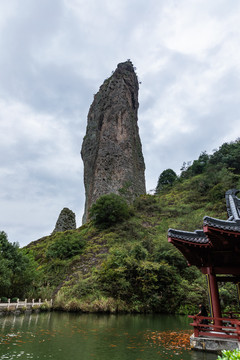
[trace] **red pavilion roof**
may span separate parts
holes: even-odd
[[[197,230],[193,232],[171,229],[168,230],[168,241],[181,251],[190,265],[195,265],[204,272],[206,267],[214,267],[215,273],[222,274],[240,275],[240,220],[239,216],[240,212],[240,199],[235,195],[240,191],[233,189],[227,191],[226,196],[227,210],[229,217],[227,221],[213,218],[206,216],[203,220],[203,230]]]

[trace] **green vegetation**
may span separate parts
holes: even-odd
[[[172,180],[161,180],[155,195],[145,195],[137,198],[130,208],[120,196],[111,194],[101,197],[91,209],[91,221],[78,229],[53,234],[30,244],[23,250],[16,252],[24,257],[34,258],[36,267],[31,259],[33,277],[31,290],[26,286],[23,296],[46,298],[54,297],[55,308],[71,311],[96,312],[162,312],[186,314],[197,314],[199,302],[208,305],[206,279],[197,268],[187,266],[186,260],[177,249],[167,242],[167,229],[173,228],[191,231],[202,227],[202,220],[205,215],[223,219],[227,218],[225,199],[225,191],[232,188],[240,188],[240,141],[238,140],[230,144],[224,144],[212,155],[203,153],[190,165],[183,165],[180,177],[167,170],[164,175],[173,175]],[[221,303],[227,311],[237,306],[236,288],[231,283],[220,286]],[[8,285],[9,276],[2,276],[0,282],[2,296],[11,296],[20,296],[12,283]],[[6,262],[0,262],[0,274],[8,271]]]
[[[71,233],[67,232],[69,233],[58,233],[57,235],[53,236],[53,241],[49,246],[46,255],[46,257],[50,259],[53,258],[57,259],[57,258],[62,260],[64,259],[71,258],[76,255],[81,253],[83,248],[85,244],[85,240],[77,233]]]
[[[31,288],[34,281],[37,277],[36,266],[35,262],[32,257],[26,255],[24,251],[20,251],[18,244],[15,243],[11,244],[8,240],[6,233],[2,231],[0,234],[0,292],[2,296],[2,302],[6,299],[14,296],[21,297],[25,295],[29,290]]]
[[[217,360],[235,360],[240,359],[240,350],[236,349],[232,351],[228,350],[223,350],[221,356],[218,356]]]
[[[90,216],[94,224],[98,227],[103,229],[120,222],[130,217],[130,211],[127,203],[125,199],[118,195],[114,194],[108,194],[102,196],[97,200],[95,204],[93,204],[90,210]]]
[[[167,188],[170,188],[174,183],[177,179],[177,176],[175,172],[171,169],[166,169],[160,174],[155,192],[155,194],[159,194],[160,192],[161,191]]]

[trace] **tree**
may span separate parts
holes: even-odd
[[[109,194],[101,196],[97,201],[93,204],[90,210],[90,217],[96,226],[102,228],[106,228],[117,223],[121,222],[126,219],[130,217],[130,210],[128,205],[125,199],[118,195],[114,194]]]
[[[202,174],[206,169],[209,162],[210,156],[205,152],[207,151],[203,151],[200,155],[197,160],[194,160],[192,164],[189,162],[186,164],[184,161],[182,168],[180,169],[181,171],[181,178],[188,178],[192,177],[196,175]]]
[[[155,194],[159,194],[159,192],[165,188],[173,185],[177,178],[177,176],[175,172],[171,169],[166,169],[160,174],[157,185],[155,192]]]
[[[36,266],[34,260],[29,256],[24,253],[19,247],[17,243],[10,243],[8,240],[7,235],[3,230],[0,233],[0,293],[5,296],[10,297],[14,296],[19,297],[25,296],[26,293],[31,286],[33,281],[36,277]]]
[[[210,165],[214,165],[220,168],[224,167],[228,168],[232,168],[235,174],[239,174],[240,172],[240,139],[237,139],[236,141],[228,143],[224,143],[219,149],[219,150],[215,151],[213,155],[210,158],[210,162],[209,160]]]

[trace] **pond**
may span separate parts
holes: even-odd
[[[11,315],[0,318],[0,360],[26,359],[76,360],[152,360],[159,359],[164,360],[168,359],[189,360],[216,360],[218,355],[206,353],[191,351],[189,347],[189,337],[192,331],[189,325],[190,320],[184,316],[152,315],[114,315],[80,314],[52,312],[37,314],[35,313],[15,316]]]

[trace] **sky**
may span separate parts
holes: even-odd
[[[146,184],[148,192],[153,190],[162,171],[169,167],[179,174],[183,162],[194,161],[203,150],[210,154],[225,142],[233,141],[239,137],[238,133],[240,114],[240,2],[234,0],[52,0],[0,0],[0,189],[0,230],[7,233],[9,241],[19,243],[21,247],[52,232],[60,212],[66,206],[76,214],[77,226],[81,226],[85,197],[83,181],[83,165],[80,154],[82,141],[86,131],[88,110],[101,84],[116,68],[118,63],[131,59],[135,67],[140,82],[138,122],[146,168]]]

